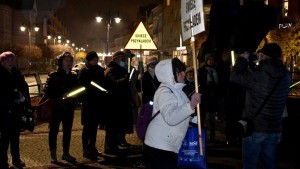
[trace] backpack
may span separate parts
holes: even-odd
[[[153,105],[152,101],[151,103],[147,103],[141,106],[141,108],[137,119],[136,126],[136,132],[139,139],[144,140],[147,128],[152,119],[157,115],[158,115],[159,111],[152,117]]]
[[[141,107],[139,114],[137,118],[136,127],[136,132],[139,139],[143,140],[145,139],[145,135],[147,130],[147,128],[149,124],[160,112],[161,111],[156,112],[152,117],[153,106],[153,102],[151,100],[150,102],[143,105]],[[166,87],[170,89],[173,94],[173,91],[168,87]]]

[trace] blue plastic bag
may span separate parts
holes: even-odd
[[[196,125],[191,125],[193,126],[189,127],[178,154],[178,166],[181,167],[188,167],[200,169],[207,169],[206,159],[205,152],[205,146],[206,138],[205,131],[204,129],[200,130],[202,131],[202,141],[203,155],[200,155],[200,151],[199,146],[200,146],[198,136],[198,129]]]

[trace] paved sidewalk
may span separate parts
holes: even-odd
[[[92,167],[101,168],[132,168],[133,164],[130,162],[130,158],[141,158],[141,155],[131,156],[126,164],[121,161],[117,161],[123,166],[112,165],[108,163],[111,160],[105,160],[101,156],[98,161],[93,161],[86,159],[82,157],[82,144],[81,140],[82,126],[80,123],[80,110],[76,110],[75,115],[71,143],[70,150],[70,154],[76,157],[78,164],[71,164],[61,160],[62,152],[62,132],[59,132],[58,140],[57,145],[57,153],[59,164],[55,165],[50,163],[50,158],[48,146],[48,124],[44,123],[36,126],[34,132],[28,132],[26,131],[21,134],[20,141],[20,151],[22,160],[24,160],[26,164],[26,168],[30,169],[65,168],[88,168]],[[125,136],[129,143],[133,144],[135,149],[141,149],[142,142],[137,138],[135,134]],[[105,133],[103,130],[98,130],[97,143],[97,148],[103,153],[103,149]],[[138,163],[135,165],[139,165]],[[131,165],[127,167],[127,165]]]
[[[82,157],[82,148],[81,137],[82,127],[80,123],[80,110],[76,110],[75,115],[72,136],[70,153],[77,158],[78,164],[71,164],[61,160],[62,152],[62,134],[60,131],[58,139],[57,152],[60,163],[56,165],[50,163],[50,157],[48,147],[48,124],[41,124],[37,126],[33,132],[22,132],[20,139],[20,144],[21,158],[26,162],[26,169],[55,169],[59,168],[68,169],[94,169],[98,168],[109,169],[134,169],[132,168],[141,169],[145,169],[147,168],[140,153],[142,142],[137,138],[136,134],[127,135],[126,139],[130,144],[134,145],[133,152],[134,154],[126,158],[121,158],[117,159],[100,157],[98,161],[91,161]],[[209,169],[242,169],[241,152],[241,146],[228,146],[221,142],[218,144],[207,144],[206,150],[207,152],[207,161]],[[286,147],[281,147],[280,152],[279,165],[279,169],[295,169],[300,167],[296,165],[296,160],[293,160],[289,157],[294,157]],[[97,148],[103,153],[103,149],[105,132],[102,130],[98,130],[97,143]],[[225,139],[224,133],[225,127],[225,123],[219,123],[217,127],[217,140],[224,141]]]

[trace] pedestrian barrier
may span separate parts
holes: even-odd
[[[42,96],[44,95],[43,89],[47,78],[46,77],[48,74],[48,72],[40,72],[36,73],[24,74],[25,81],[28,83],[29,91],[31,102],[33,106],[37,105],[37,104],[41,97]]]

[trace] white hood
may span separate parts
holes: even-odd
[[[171,59],[166,59],[168,60],[163,60],[158,63],[155,68],[155,73],[158,80],[159,81],[166,84],[173,86],[174,86],[175,83],[176,85],[176,81],[175,81],[172,69],[172,66]]]

